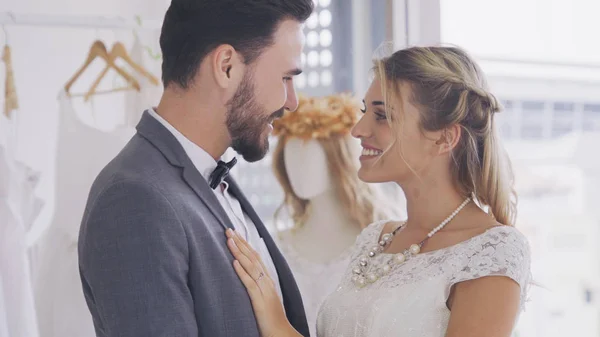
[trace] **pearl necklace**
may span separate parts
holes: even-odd
[[[383,266],[379,268],[373,265],[370,260],[374,258],[379,254],[383,252],[387,246],[391,244],[396,234],[405,227],[407,222],[404,222],[390,233],[384,234],[381,238],[378,245],[372,248],[366,255],[359,258],[358,264],[353,270],[352,282],[360,289],[368,284],[374,283],[383,276],[388,274],[394,266],[401,265],[410,258],[420,253],[422,247],[426,241],[443,228],[472,200],[470,196],[450,215],[441,223],[427,234],[427,237],[418,244],[412,244],[409,248],[398,254],[393,254]]]

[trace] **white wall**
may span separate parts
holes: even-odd
[[[537,61],[574,64],[582,65],[587,64],[600,66],[600,42],[594,32],[598,31],[596,20],[600,5],[599,0],[505,0],[501,1],[491,0],[441,0],[442,14],[442,40],[468,48],[471,52],[483,57],[532,60]]]

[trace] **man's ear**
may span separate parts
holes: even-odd
[[[234,72],[242,67],[238,59],[237,53],[231,45],[224,44],[217,47],[211,54],[212,54],[211,58],[212,62],[213,75],[217,84],[222,88],[227,88],[231,86],[233,82],[232,80],[235,76]]]
[[[442,131],[440,136],[435,143],[438,147],[438,153],[441,154],[447,153],[451,151],[455,148],[459,141],[462,133],[462,129],[459,124],[455,124],[447,128]]]

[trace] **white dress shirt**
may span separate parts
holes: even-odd
[[[238,200],[231,195],[228,191],[228,185],[224,180],[222,184],[213,190],[217,198],[232,222],[234,229],[243,236],[253,249],[258,252],[276,286],[281,301],[282,299],[282,294],[277,271],[267,248],[263,240],[260,236],[253,222],[243,210]],[[217,166],[217,161],[212,157],[203,149],[188,139],[153,109],[149,109],[149,114],[157,120],[171,132],[182,146],[184,150],[200,174],[208,181],[210,175]]]

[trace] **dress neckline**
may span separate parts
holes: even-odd
[[[489,228],[483,232],[468,239],[459,242],[449,246],[426,252],[418,254],[411,259],[413,259],[419,256],[426,256],[441,252],[453,250],[457,248],[468,244],[474,241],[487,235],[491,232],[497,229],[503,229],[507,227],[512,227],[505,225],[500,225]],[[392,221],[386,220],[380,222],[375,230],[377,234],[375,244],[376,246],[381,239],[385,225]],[[377,255],[388,256],[395,255],[400,253],[387,253],[383,252]],[[400,234],[402,231],[400,229]]]

